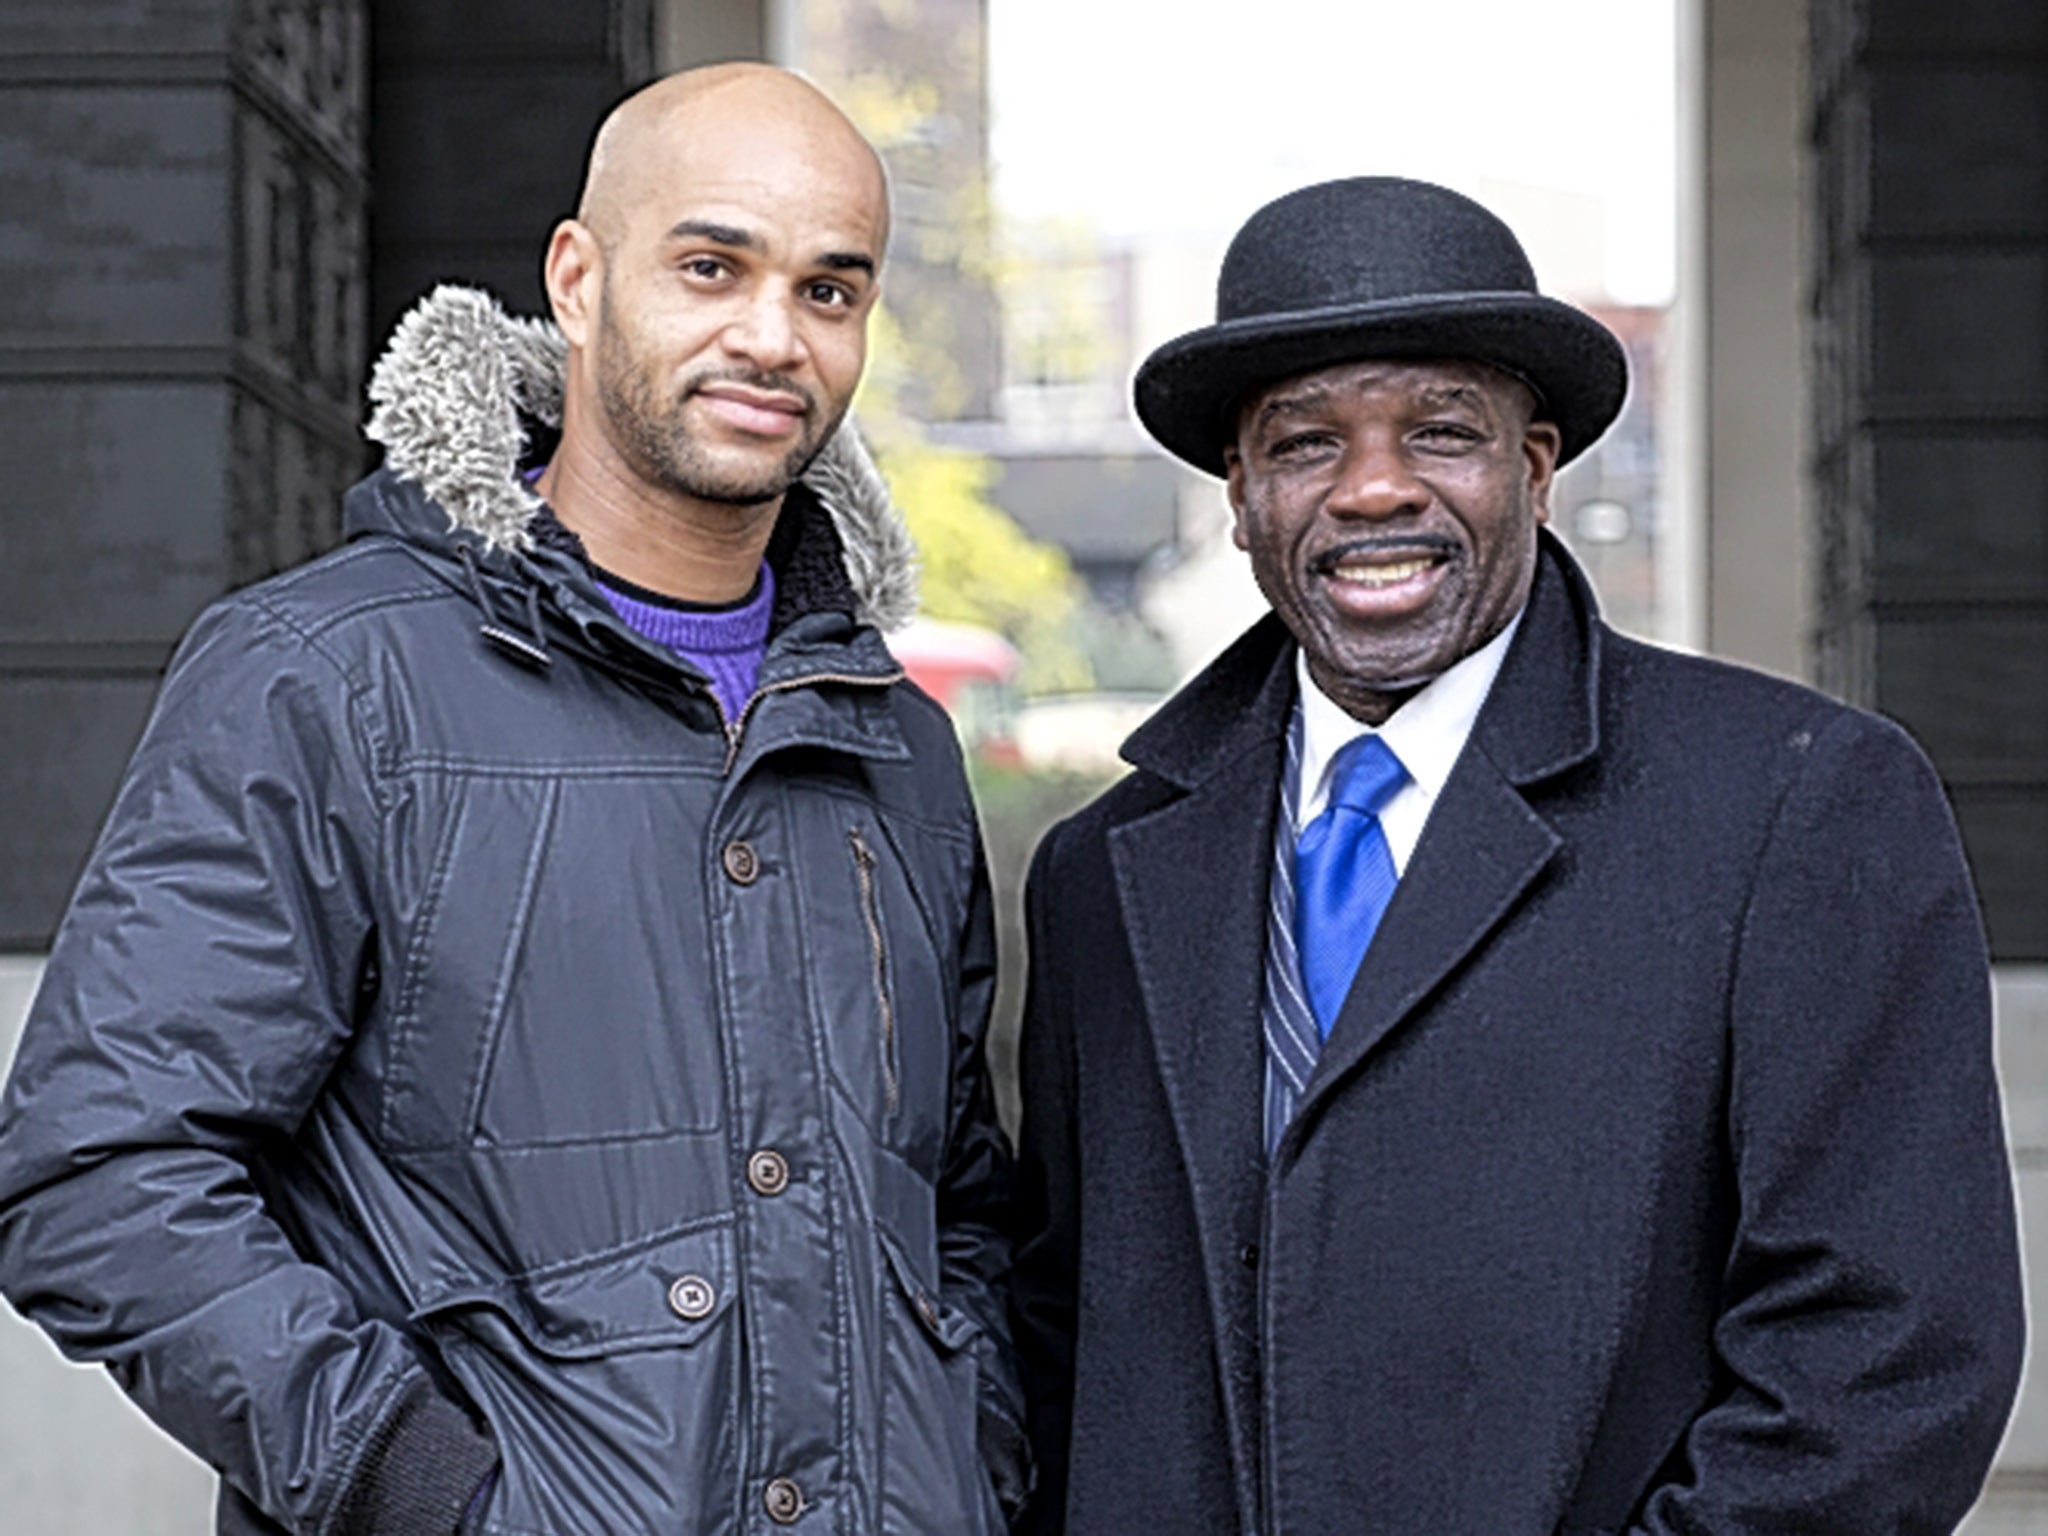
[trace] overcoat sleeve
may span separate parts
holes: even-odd
[[[251,1170],[265,1146],[294,1135],[346,1044],[373,925],[365,877],[379,827],[365,738],[348,681],[314,646],[250,597],[211,609],[182,645],[57,940],[0,1106],[0,1289],[73,1360],[104,1363],[146,1413],[288,1530],[324,1533],[450,1531],[496,1454],[462,1409],[442,1395],[399,1330],[361,1315],[335,1276],[303,1260],[267,1209]]]
[[[1725,1389],[1692,1427],[1664,1482],[1645,1495],[1634,1529],[1641,1536],[1929,1536],[1950,1532],[1977,1495],[2015,1394],[2023,1347],[2022,1294],[2010,1180],[1993,1065],[1986,960],[1977,910],[1952,820],[1933,771],[1902,731],[1846,710],[1802,741],[1804,764],[1783,795],[1748,900],[1727,1008],[1730,1054],[1726,1128],[1738,1210],[1713,1340]]]

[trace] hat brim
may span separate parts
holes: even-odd
[[[1175,456],[1219,478],[1225,474],[1224,448],[1236,439],[1235,408],[1246,396],[1283,379],[1336,364],[1365,360],[1468,360],[1489,363],[1522,377],[1542,395],[1540,417],[1556,424],[1561,436],[1559,465],[1571,461],[1598,439],[1620,412],[1627,390],[1627,360],[1620,342],[1604,324],[1572,306],[1537,294],[1504,292],[1410,298],[1233,320],[1188,333],[1161,346],[1141,365],[1132,384],[1137,415],[1154,437]]]

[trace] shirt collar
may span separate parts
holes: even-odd
[[[1521,621],[1522,610],[1491,640],[1437,676],[1401,706],[1377,730],[1430,804],[1439,796],[1464,748]],[[1296,666],[1303,721],[1298,818],[1304,826],[1325,802],[1327,768],[1338,750],[1355,737],[1376,732],[1347,713],[1315,684],[1308,670],[1305,653],[1297,649]]]

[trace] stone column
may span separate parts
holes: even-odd
[[[1996,957],[2011,962],[2048,960],[2048,7],[1992,0],[1814,0],[1814,136],[1818,174],[1814,252],[1819,540],[1819,678],[1825,687],[1898,718],[1926,745],[1950,790],[1975,870]]]
[[[1968,1536],[2020,1536],[2048,1529],[2048,1367],[2038,1343],[2048,1270],[2048,720],[2048,7],[2000,0],[1812,0],[1812,134],[1816,173],[1812,278],[1815,348],[1819,678],[1825,687],[1898,718],[1927,746],[1950,792],[1968,846],[1996,959],[2000,1057],[2029,1255],[2036,1342],[2021,1403],[1983,1503],[1964,1528]]]
[[[1703,353],[1704,389],[1697,441],[1706,515],[1692,546],[1703,563],[1701,640],[1710,652],[1795,678],[1812,677],[1804,319],[1806,205],[1802,143],[1806,98],[1804,16],[1784,0],[1695,0],[1704,65],[1698,88],[1699,196],[1704,206],[1686,224],[1699,247],[1689,267],[1701,310],[1683,332]]]
[[[656,70],[653,0],[372,0],[371,158],[377,191],[372,223],[369,310],[373,351],[400,313],[438,282],[459,281],[487,287],[517,314],[546,313],[540,270],[547,238],[555,221],[575,211],[584,163],[596,126],[611,106]]]
[[[179,5],[13,0],[0,11],[0,247],[9,259],[0,304],[0,714],[0,950],[42,948],[68,895],[174,640],[206,600],[331,543],[336,526],[335,488],[357,472],[365,213],[363,0],[191,0]]]

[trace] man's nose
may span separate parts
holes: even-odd
[[[1340,515],[1383,519],[1420,510],[1429,500],[1429,491],[1418,479],[1398,437],[1376,433],[1354,437],[1347,446],[1337,482],[1326,502],[1330,511]]]
[[[723,338],[725,348],[766,371],[785,371],[801,360],[802,344],[794,313],[794,297],[770,286],[754,294],[726,328]]]

